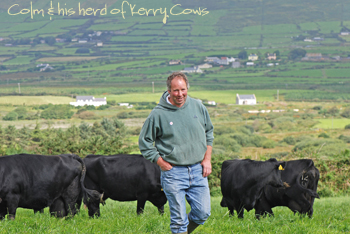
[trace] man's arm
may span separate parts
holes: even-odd
[[[204,156],[204,158],[201,163],[201,164],[203,168],[203,177],[206,177],[210,175],[212,171],[211,159],[212,147],[213,146],[208,145],[207,148],[206,152]]]

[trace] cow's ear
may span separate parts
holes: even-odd
[[[286,163],[287,162],[279,162],[277,165],[278,170],[283,171],[285,169]]]

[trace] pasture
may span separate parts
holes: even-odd
[[[116,202],[111,200],[107,200],[107,204],[101,207],[101,217],[97,219],[90,219],[86,209],[82,208],[80,213],[73,218],[59,219],[52,217],[48,214],[48,208],[46,208],[44,214],[33,214],[32,210],[18,208],[16,219],[12,221],[7,220],[1,221],[0,230],[1,233],[131,233],[170,233],[169,225],[170,221],[168,204],[165,205],[165,214],[161,217],[154,206],[147,201],[144,214],[139,216],[136,215],[136,202]],[[350,197],[337,197],[316,199],[314,206],[314,214],[312,218],[302,217],[295,215],[286,207],[278,207],[273,209],[275,216],[263,218],[259,221],[254,218],[254,210],[245,213],[245,217],[242,221],[235,217],[229,217],[227,208],[223,208],[219,205],[221,197],[211,197],[212,214],[204,225],[197,228],[193,233],[202,233],[206,234],[219,233],[342,233],[350,231]]]
[[[4,96],[0,97],[0,104],[21,105],[37,105],[48,104],[50,103],[55,105],[56,104],[69,104],[69,102],[73,102],[76,100],[75,99],[68,97],[47,96]]]
[[[350,119],[336,119],[331,118],[333,119],[321,119],[317,120],[320,122],[319,124],[315,125],[315,128],[330,129],[340,128],[344,128],[345,126],[350,124]]]

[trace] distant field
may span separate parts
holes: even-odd
[[[100,58],[102,58],[105,56],[71,56],[69,57],[50,57],[38,59],[37,62],[62,62],[77,61],[88,60],[92,60]]]
[[[0,104],[22,105],[24,104],[27,105],[33,105],[50,104],[48,103],[57,104],[69,104],[69,102],[73,102],[76,100],[75,99],[67,97],[46,96],[3,96],[1,97],[0,98]]]
[[[236,101],[236,93],[243,94],[255,94],[257,98],[258,102],[269,101],[274,101],[274,94],[276,94],[276,90],[226,90],[204,91],[193,91],[189,90],[188,95],[192,97],[201,99],[206,100],[213,100],[218,103],[229,104],[234,104]],[[158,102],[162,94],[161,91],[157,93],[135,93],[116,95],[108,95],[106,100],[115,100],[118,102]],[[165,91],[165,86],[164,89]]]
[[[315,128],[330,129],[341,128],[343,129],[346,125],[350,124],[350,119],[318,119],[318,120],[320,123],[315,126]]]

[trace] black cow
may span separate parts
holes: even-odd
[[[122,155],[102,156],[104,155],[89,155],[84,159],[87,169],[85,184],[87,188],[96,190],[103,194],[103,199],[105,200],[109,198],[119,201],[132,201],[137,200],[137,215],[142,213],[147,200],[157,207],[160,213],[164,213],[164,205],[167,201],[166,197],[161,187],[160,180],[160,170],[159,166],[147,160],[141,155]],[[89,217],[100,216],[99,202],[95,200],[85,201],[83,202],[88,206]]]
[[[288,185],[283,188],[275,188],[271,186],[266,186],[261,196],[258,200],[255,206],[255,213],[257,218],[265,214],[273,215],[272,208],[278,206],[288,206],[294,213],[298,212],[302,214],[307,214],[311,219],[313,212],[313,207],[314,199],[319,197],[316,191],[320,174],[318,170],[311,159],[300,159],[302,160],[287,161],[285,169],[281,173],[282,181],[287,183]]]
[[[0,158],[0,219],[3,219],[8,212],[9,218],[14,220],[17,207],[32,209],[35,211],[39,211],[48,206],[52,205],[56,199],[60,198],[64,201],[65,210],[72,215],[76,215],[76,209],[75,205],[77,200],[82,192],[85,199],[95,200],[99,200],[101,195],[96,191],[86,189],[83,183],[86,171],[83,160],[77,155],[60,155],[50,156],[40,155],[20,154],[18,155],[4,156]]]
[[[249,211],[254,208],[256,201],[260,196],[264,187],[269,184],[278,187],[282,187],[283,183],[281,179],[281,171],[285,166],[285,162],[279,162],[275,159],[270,159],[266,161],[255,161],[247,159],[241,160],[228,160],[223,162],[221,174],[221,189],[223,197],[221,204],[222,207],[228,207],[231,216],[233,216],[235,209],[239,218],[243,218],[245,209]]]

